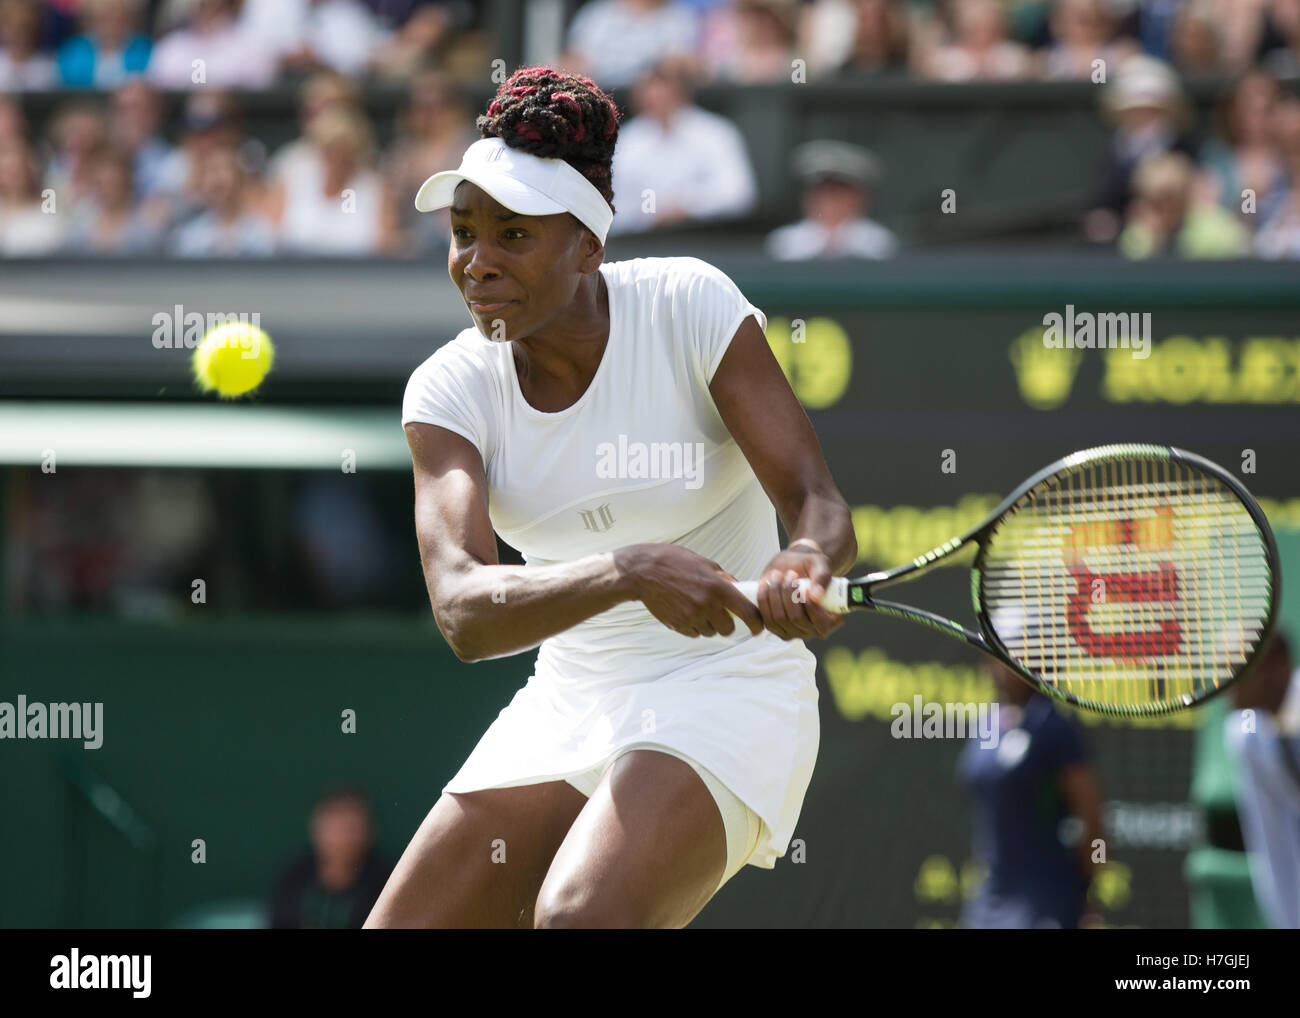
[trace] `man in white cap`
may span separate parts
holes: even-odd
[[[794,174],[802,186],[801,201],[804,219],[777,229],[766,238],[765,249],[771,258],[786,261],[833,257],[884,259],[893,257],[899,245],[892,232],[869,217],[875,189],[880,177],[879,163],[869,151],[858,146],[835,140],[816,140],[796,148],[792,161]]]
[[[1132,199],[1132,178],[1138,164],[1147,157],[1169,152],[1181,152],[1194,160],[1197,150],[1184,134],[1190,116],[1178,76],[1171,66],[1150,57],[1138,55],[1127,59],[1119,67],[1114,81],[1102,91],[1103,114],[1117,127],[1100,173],[1100,181],[1081,223],[1085,238],[1095,243],[1113,243],[1123,227],[1124,216]]]

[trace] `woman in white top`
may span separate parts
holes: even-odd
[[[827,635],[843,621],[816,605],[832,575],[846,573],[857,557],[849,509],[829,475],[814,433],[764,339],[765,317],[721,271],[694,257],[602,261],[612,210],[611,164],[620,113],[591,80],[541,67],[520,70],[501,86],[459,168],[430,177],[415,199],[421,211],[451,206],[449,269],[475,322],[413,371],[401,415],[414,461],[417,529],[430,599],[439,627],[460,660],[477,661],[539,648],[533,673],[481,739],[417,831],[366,922],[368,926],[684,926],[742,864],[771,868],[789,846],[819,744],[815,660],[801,640]],[[499,565],[493,531],[525,557],[523,567]],[[761,579],[757,607],[738,592],[731,579]],[[782,551],[775,522],[778,512],[793,541]],[[793,592],[798,576],[812,579],[808,600]]]

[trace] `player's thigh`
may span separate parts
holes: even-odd
[[[529,785],[456,794],[444,793],[427,815],[392,872],[365,924],[366,928],[393,927],[531,927],[534,902],[552,858],[587,799],[577,789],[561,780]]]
[[[651,750],[637,750],[621,756],[607,772],[566,835],[549,868],[536,902],[535,923],[540,927],[580,926],[677,928],[685,925],[703,908],[718,887],[727,863],[726,835],[720,810],[704,781],[690,765],[675,756]]]

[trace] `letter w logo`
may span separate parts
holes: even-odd
[[[1075,581],[1075,589],[1069,596],[1068,616],[1070,630],[1075,640],[1092,656],[1130,659],[1177,654],[1180,648],[1180,627],[1176,618],[1159,619],[1157,629],[1099,632],[1093,628],[1087,615],[1093,606],[1090,595],[1096,579],[1104,582],[1105,603],[1121,602],[1133,605],[1135,615],[1153,620],[1154,610],[1143,611],[1142,605],[1157,602],[1178,602],[1180,598],[1177,572],[1171,563],[1160,563],[1157,570],[1148,572],[1094,573],[1088,569],[1075,566],[1069,569]]]
[[[594,510],[579,510],[585,530],[596,532],[607,531],[612,525],[614,521],[607,502]]]

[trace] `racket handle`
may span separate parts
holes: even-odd
[[[819,606],[828,612],[843,614],[849,612],[848,597],[848,579],[844,577],[832,577]],[[757,595],[758,581],[747,580],[745,581],[735,581],[735,586],[750,600],[757,603]],[[806,577],[801,577],[797,582],[797,586],[804,591],[812,584]]]

